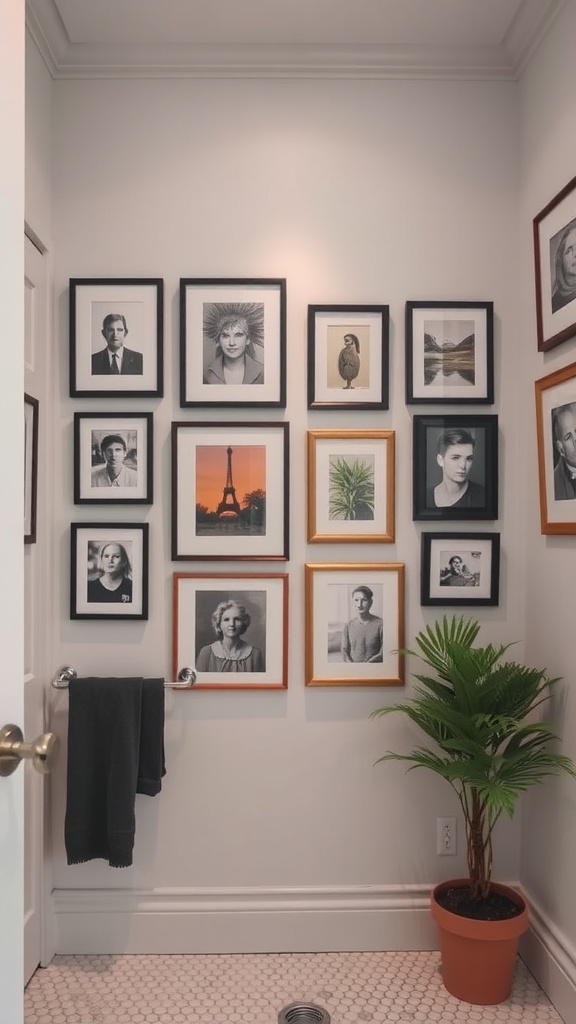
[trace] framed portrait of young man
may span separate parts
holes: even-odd
[[[413,520],[485,520],[498,518],[498,416],[490,414],[486,415],[413,416]]]
[[[74,504],[151,504],[153,499],[153,413],[124,413],[95,412],[74,414]]]

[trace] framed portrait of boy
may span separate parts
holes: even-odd
[[[494,399],[493,334],[493,302],[409,301],[406,305],[406,404],[492,404]]]
[[[485,520],[498,518],[498,416],[490,414],[484,415],[413,416],[413,520]]]
[[[70,619],[133,619],[144,620],[148,618],[148,523],[81,523],[71,523],[71,562]]]
[[[571,535],[576,533],[576,362],[536,380],[535,387],[541,528],[543,534]]]
[[[153,500],[153,413],[121,413],[98,412],[94,413],[76,413],[74,417],[74,504],[151,504]]]
[[[546,351],[576,335],[576,176],[559,191],[533,220],[538,351]]]
[[[308,305],[308,408],[337,409],[387,409],[389,389],[389,305]]]
[[[421,604],[436,606],[446,605],[479,606],[493,606],[498,604],[499,597],[500,533],[423,533],[421,553]]]

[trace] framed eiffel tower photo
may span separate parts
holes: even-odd
[[[289,490],[289,428],[287,423],[185,422],[172,423],[172,560],[287,560],[289,548],[288,512]]]

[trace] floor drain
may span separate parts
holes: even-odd
[[[295,1002],[284,1007],[278,1015],[278,1024],[330,1024],[331,1019],[329,1013],[321,1007],[312,1003],[303,1003]]]

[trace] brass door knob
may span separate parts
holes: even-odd
[[[58,757],[60,745],[59,738],[53,733],[44,733],[30,743],[24,742],[23,735],[19,727],[10,724],[3,727],[0,731],[0,776],[6,777],[13,773],[23,759],[30,759],[35,769],[43,774],[49,773],[53,769]]]

